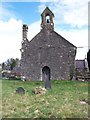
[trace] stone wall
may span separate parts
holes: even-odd
[[[70,73],[73,69],[72,70],[72,66],[74,66],[74,62],[76,53],[76,47],[74,46],[66,40],[61,36],[55,32],[51,30],[44,30],[42,29],[39,34],[37,34],[28,44],[24,43],[22,44],[27,44],[22,47],[23,51],[21,57],[22,55],[21,62],[22,75],[26,77],[26,79],[31,80],[42,80],[42,71],[43,67],[48,66],[50,69],[51,76],[51,80],[57,80],[66,79],[70,79],[71,77],[71,73]],[[74,73],[73,71],[72,73]]]

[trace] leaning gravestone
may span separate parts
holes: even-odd
[[[19,87],[16,89],[16,93],[21,94],[25,94],[25,89],[23,87]]]

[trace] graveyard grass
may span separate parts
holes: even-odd
[[[88,82],[72,81],[62,80],[64,81],[52,81],[51,84],[52,89],[47,90],[46,94],[44,95],[36,95],[32,93],[33,88],[37,87],[35,86],[40,86],[44,87],[44,82],[40,82],[36,81],[37,82],[32,82],[16,80],[0,80],[0,83],[2,83],[2,117],[5,118],[88,118],[88,106],[90,106],[86,103],[81,105],[81,101],[86,100],[87,102],[88,98]],[[26,90],[26,94],[22,95],[17,94],[15,90],[18,88],[16,87],[22,87]]]

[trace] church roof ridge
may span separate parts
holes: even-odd
[[[46,6],[46,7],[42,13],[41,16],[42,16],[44,12],[49,11],[54,17],[54,13],[50,10],[48,6]]]

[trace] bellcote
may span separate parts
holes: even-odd
[[[54,30],[54,22],[53,21],[54,15],[51,10],[47,7],[46,8],[41,15],[41,19],[42,19],[41,25],[42,29],[53,30]]]

